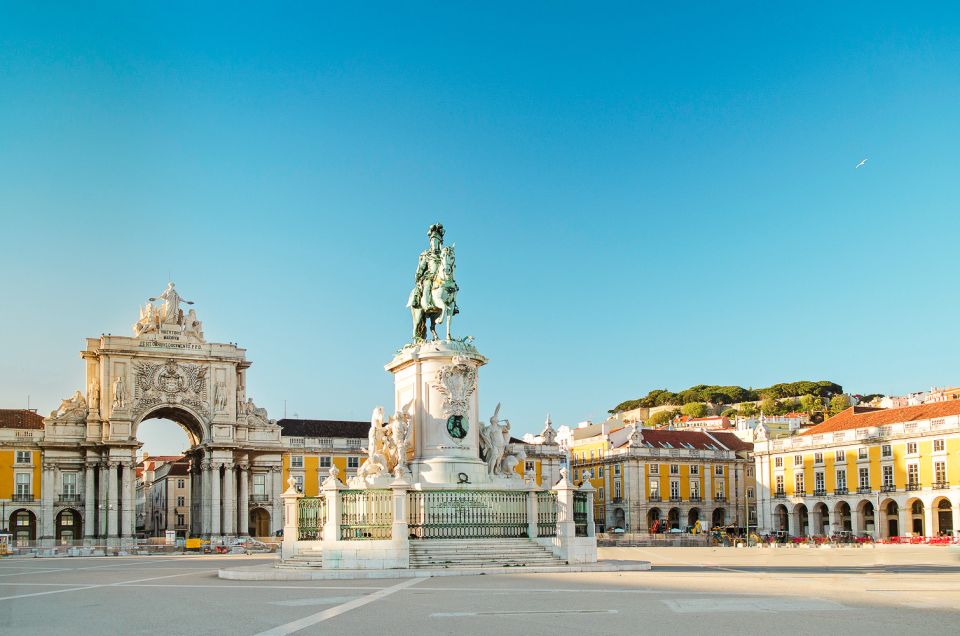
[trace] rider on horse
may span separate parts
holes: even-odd
[[[438,306],[434,296],[434,288],[438,286],[441,270],[444,229],[441,224],[434,224],[428,229],[429,248],[420,254],[415,279],[415,285],[410,295],[407,305],[412,310],[414,321],[414,337],[416,341],[426,340],[426,322],[428,315],[434,319],[443,311],[443,307]]]

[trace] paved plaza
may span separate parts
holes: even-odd
[[[71,633],[82,634],[282,634],[371,633],[430,634],[683,633],[764,633],[773,628],[808,633],[935,633],[960,619],[960,562],[955,551],[925,546],[893,546],[874,549],[809,550],[799,549],[770,550],[723,548],[601,548],[601,559],[650,560],[655,568],[648,572],[455,577],[424,579],[294,582],[240,582],[217,579],[217,569],[270,562],[259,556],[68,558],[0,560],[0,632],[23,634]]]

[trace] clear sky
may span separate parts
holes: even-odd
[[[357,9],[282,3],[76,5],[4,4],[0,11],[0,198],[4,355],[0,360],[0,406],[50,409],[83,384],[83,338],[128,332],[139,305],[173,278],[204,322],[208,340],[238,342],[252,359],[248,392],[275,417],[290,416],[367,419],[375,404],[391,404],[391,379],[382,366],[409,337],[410,319],[404,306],[428,224],[442,221],[457,249],[461,308],[454,334],[471,336],[492,362],[481,371],[481,408],[486,415],[499,400],[516,433],[538,431],[548,410],[557,425],[602,418],[609,407],[655,388],[681,389],[698,382],[755,386],[800,379],[830,379],[855,392],[904,392],[960,382],[956,333],[960,110],[960,15],[950,3],[808,3],[793,11],[765,3],[481,3],[364,3]]]

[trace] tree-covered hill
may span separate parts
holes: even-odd
[[[770,398],[776,399],[797,397],[808,395],[827,399],[843,393],[842,386],[829,381],[803,381],[776,384],[769,387],[756,389],[733,386],[697,385],[676,393],[663,389],[652,390],[644,397],[622,402],[608,412],[616,413],[642,407],[650,407],[668,405],[681,406],[688,403],[701,402],[723,405],[762,400]]]

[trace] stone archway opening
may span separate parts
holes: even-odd
[[[268,511],[261,507],[257,507],[250,510],[249,517],[249,535],[253,537],[270,537],[270,515]]]
[[[774,510],[774,531],[788,531],[788,512],[786,506],[780,503]]]
[[[17,509],[10,514],[8,527],[13,537],[14,544],[19,547],[26,547],[31,545],[37,538],[37,517],[32,511],[25,509]]]
[[[910,514],[910,519],[908,529],[914,536],[925,536],[924,517],[924,504],[920,499],[915,499],[908,503]]]
[[[953,510],[951,502],[945,497],[933,501],[933,520],[936,526],[933,530],[933,534],[940,536],[952,536],[955,529],[953,526]]]
[[[852,532],[852,518],[850,505],[844,501],[839,501],[834,508],[836,520],[833,529],[838,532]]]
[[[802,503],[796,506],[794,512],[796,516],[796,535],[802,537],[809,536],[810,532],[809,519],[809,512],[807,506]]]
[[[700,509],[695,507],[689,510],[687,520],[687,524],[692,532],[700,518]]]
[[[652,533],[661,532],[660,528],[662,513],[659,508],[654,507],[649,510],[647,514],[647,528]]]
[[[857,514],[859,518],[859,530],[861,533],[872,534],[876,531],[876,513],[874,504],[868,500],[862,500],[857,507]]]
[[[134,534],[141,539],[153,538],[151,542],[167,537],[170,531],[175,538],[185,539],[198,533],[197,518],[198,507],[201,497],[200,485],[193,467],[195,452],[206,437],[205,426],[197,416],[189,411],[175,406],[165,406],[145,413],[132,427],[132,434],[139,446],[137,469],[135,525]]]
[[[157,431],[165,432],[172,429],[171,423],[180,427],[186,436],[189,449],[199,446],[206,438],[206,427],[199,417],[186,409],[175,406],[164,406],[148,412],[141,417],[134,425],[132,431],[132,437],[145,444],[144,436],[149,440],[166,441],[157,437]],[[150,422],[151,426],[144,430],[140,430],[145,422]],[[158,419],[163,426],[159,427],[154,424]]]
[[[57,543],[63,545],[70,545],[83,538],[83,522],[80,512],[71,508],[65,508],[57,514],[55,522],[55,538]]]
[[[680,510],[677,508],[671,508],[668,513],[668,525],[670,530],[676,529],[680,529]]]
[[[625,513],[623,508],[618,507],[614,509],[614,527],[623,530],[625,527]]]
[[[719,507],[713,510],[711,526],[715,528],[718,527],[724,527],[726,524],[726,513],[725,508]]]
[[[881,512],[880,517],[880,529],[882,537],[893,537],[900,536],[901,531],[899,521],[899,507],[895,500],[889,499],[881,504],[880,508]]]

